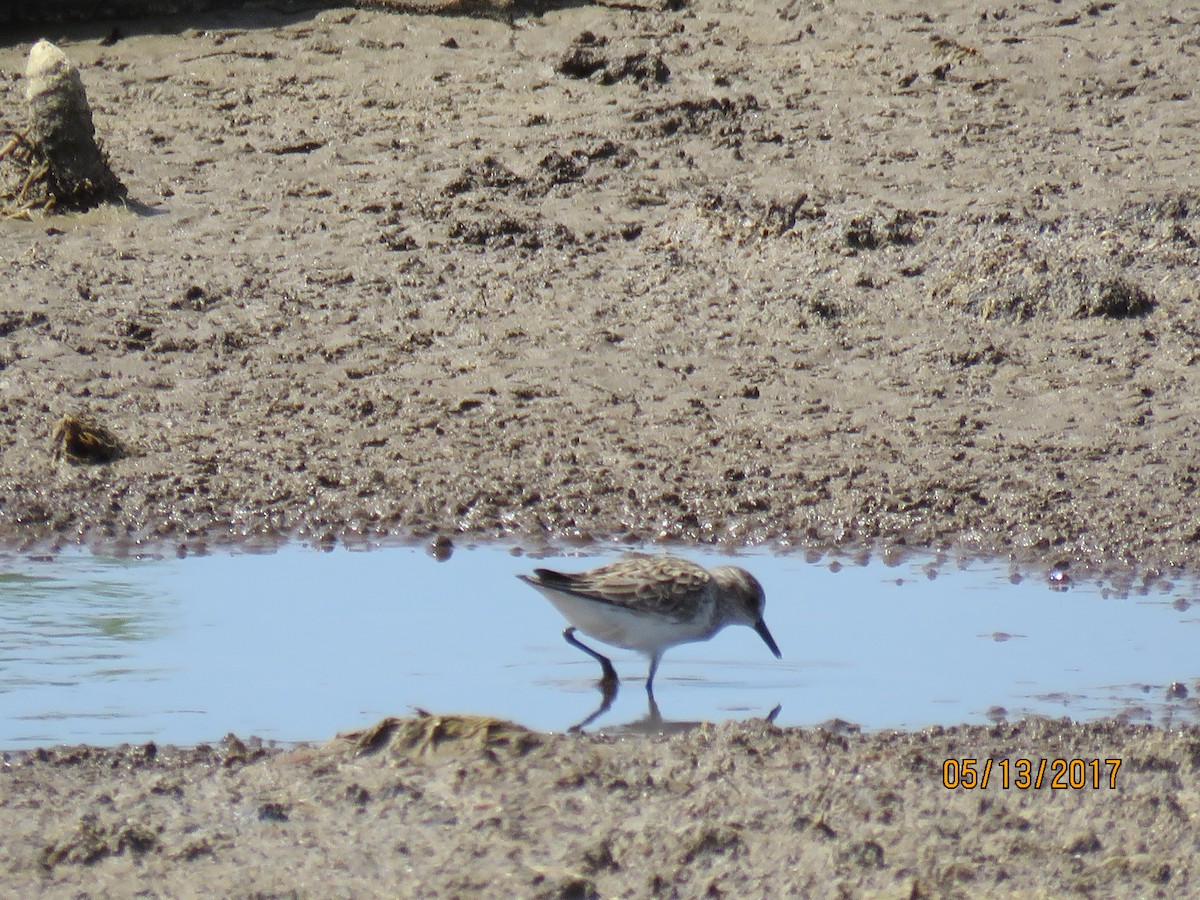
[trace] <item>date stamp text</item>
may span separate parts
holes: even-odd
[[[1012,788],[1020,790],[1048,788],[1053,790],[1116,789],[1118,771],[1122,762],[1120,758],[1096,759],[988,759],[945,759],[942,767],[943,785],[946,789],[985,789],[992,785],[1006,790]]]

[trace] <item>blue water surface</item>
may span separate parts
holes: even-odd
[[[598,665],[560,638],[565,622],[548,602],[514,576],[538,566],[583,570],[620,554],[528,558],[505,547],[464,548],[441,563],[417,547],[323,551],[290,544],[275,553],[115,560],[72,550],[44,559],[0,556],[0,749],[63,743],[205,742],[232,732],[283,741],[314,740],[415,709],[500,716],[542,730],[564,730],[596,709]],[[1089,719],[1119,715],[1138,721],[1197,721],[1193,700],[1200,671],[1200,617],[1180,587],[1121,597],[1084,582],[1059,591],[1039,570],[1015,575],[1011,565],[910,558],[896,565],[749,552],[735,557],[688,551],[679,553],[705,565],[734,563],[752,570],[768,592],[766,619],[784,655],[781,661],[747,628],[728,628],[709,642],[669,650],[654,685],[662,717],[670,722],[762,717],[779,704],[778,724],[807,726],[838,718],[872,729],[983,722],[1031,713]],[[610,652],[624,683],[613,705],[590,729],[611,729],[646,717],[645,661],[634,652]]]

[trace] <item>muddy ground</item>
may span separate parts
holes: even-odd
[[[281,13],[265,8],[9,32],[0,52],[0,125],[22,128],[24,55],[36,37],[54,38],[81,65],[101,136],[132,202],[74,217],[0,222],[0,542],[13,549],[76,541],[117,550],[143,541],[189,553],[218,544],[499,538],[514,544],[613,539],[877,548],[950,546],[1130,578],[1198,568],[1196,483],[1200,401],[1198,7],[1123,3],[979,5],[685,0],[467,18],[351,9]],[[274,894],[757,895],[945,895],[1194,892],[1196,733],[1036,723],[867,738],[733,725],[668,738],[541,737],[522,756],[478,748],[421,763],[330,747],[283,752],[92,750],[10,755],[0,785],[1,884],[24,891]],[[1124,758],[1115,789],[948,791],[941,786],[943,757]],[[51,435],[60,416],[90,412],[127,445],[127,456],[99,467],[54,460]]]
[[[1043,722],[864,737],[749,723],[708,726],[670,737],[535,735],[488,722],[407,721],[363,752],[353,740],[336,739],[321,746],[279,752],[232,739],[215,747],[61,748],[13,758],[2,770],[0,882],[11,896],[89,891],[101,896],[213,896],[645,897],[934,897],[1195,896],[1200,731],[1172,734],[1108,724],[1070,728]],[[944,758],[986,757],[997,756],[986,788],[944,788]],[[1051,761],[1039,789],[1031,787],[1041,759],[1103,761],[1083,771],[1086,789],[1051,788]],[[1018,788],[1018,760],[1033,760],[1026,789]],[[1009,788],[1001,786],[1000,759],[1010,762]]]

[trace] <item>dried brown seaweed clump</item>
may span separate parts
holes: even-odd
[[[55,460],[65,459],[73,463],[107,463],[126,455],[127,451],[122,442],[92,416],[82,413],[65,415],[56,423],[53,433],[53,455]]]
[[[84,86],[78,69],[58,47],[41,39],[31,48],[26,69],[26,94],[30,119],[27,132],[14,135],[0,150],[0,158],[16,176],[9,175],[0,190],[0,211],[9,216],[27,216],[31,211],[85,210],[107,202],[123,200],[127,190],[110,168],[108,160],[95,139],[95,130]]]

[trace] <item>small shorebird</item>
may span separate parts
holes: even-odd
[[[589,654],[602,665],[602,685],[614,690],[618,679],[610,660],[575,638],[576,629],[605,643],[643,653],[650,659],[646,688],[653,699],[653,679],[664,651],[675,645],[709,639],[728,624],[752,626],[778,659],[782,655],[763,619],[765,596],[762,586],[749,572],[739,567],[721,566],[708,570],[695,563],[675,557],[657,557],[638,554],[585,572],[570,574],[539,568],[531,575],[517,576],[543,593],[572,624],[562,633],[567,642]]]

